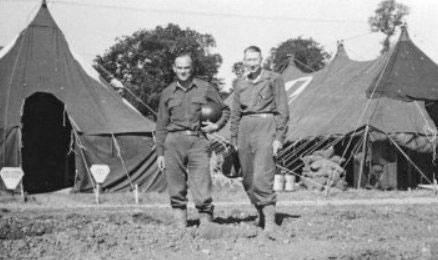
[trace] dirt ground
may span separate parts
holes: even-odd
[[[253,224],[256,217],[256,211],[252,208],[238,185],[225,185],[215,189],[214,197],[216,202],[215,224],[198,227],[197,213],[191,204],[189,211],[189,227],[181,232],[173,226],[166,194],[141,194],[140,203],[136,206],[132,193],[103,194],[101,204],[95,205],[93,194],[70,194],[66,191],[54,193],[29,196],[27,203],[22,202],[20,196],[0,195],[0,259],[333,259],[438,259],[438,199],[432,191],[388,192],[350,190],[345,192],[333,192],[326,198],[324,193],[303,191],[280,193],[277,219],[278,231],[269,236]]]

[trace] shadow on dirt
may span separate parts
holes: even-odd
[[[283,223],[288,221],[291,220],[301,218],[301,215],[293,215],[285,213],[278,212],[276,216],[276,222],[278,225],[282,225]]]
[[[256,221],[254,220],[258,217],[249,215],[250,216],[240,217],[233,216],[223,217],[219,217],[215,218],[215,222],[219,224],[238,224],[243,222],[247,222]]]

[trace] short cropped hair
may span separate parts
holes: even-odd
[[[176,52],[178,53],[174,54],[173,64],[175,64],[176,59],[182,57],[189,57],[192,62],[193,62],[192,54],[189,52],[179,51],[181,52]]]
[[[249,51],[253,52],[256,52],[261,54],[261,49],[257,46],[251,45],[253,46],[250,46],[246,48],[245,47],[244,54],[247,54],[245,53]]]

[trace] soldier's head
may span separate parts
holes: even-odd
[[[184,82],[190,80],[192,75],[193,70],[192,59],[189,53],[184,53],[176,56],[174,62],[173,66],[173,70],[176,75],[177,79]]]
[[[243,61],[247,73],[254,73],[260,70],[261,69],[262,59],[262,55],[261,50],[259,47],[255,46],[248,46],[244,51],[244,57]]]

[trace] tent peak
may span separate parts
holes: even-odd
[[[337,48],[336,57],[341,57],[339,56],[346,57],[348,58],[348,56],[345,50],[344,46],[344,42],[343,40],[339,40],[338,42],[337,40]]]
[[[295,54],[293,53],[289,53],[288,55],[287,53],[288,61],[288,65],[296,66],[295,65]]]
[[[405,22],[401,27],[401,33],[399,39],[399,41],[410,41],[410,39],[409,35],[407,31],[407,25]]]
[[[42,0],[42,4],[41,7],[46,8],[47,8],[47,4],[46,0]]]

